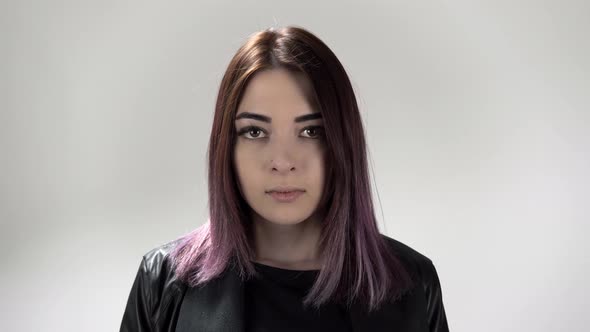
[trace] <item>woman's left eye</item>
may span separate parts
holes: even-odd
[[[311,126],[303,129],[304,134],[305,132],[309,134],[311,137],[309,138],[318,138],[322,136],[323,134],[323,127],[321,126]]]

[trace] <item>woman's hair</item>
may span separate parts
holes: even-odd
[[[279,29],[270,28],[254,34],[241,46],[229,64],[221,82],[217,98],[208,151],[209,219],[204,225],[181,237],[171,255],[175,270],[180,279],[192,286],[200,285],[219,276],[231,265],[236,268],[242,278],[247,279],[255,275],[249,207],[241,194],[233,163],[236,136],[234,122],[238,106],[249,80],[259,71],[280,68],[302,74],[312,82],[313,91],[306,92],[309,103],[319,109],[324,120],[326,152],[326,182],[319,207],[323,212],[320,246],[324,264],[312,288],[304,300],[305,305],[312,304],[316,307],[329,301],[349,304],[358,301],[371,310],[376,308],[384,301],[399,297],[412,283],[409,275],[379,232],[373,208],[367,164],[364,129],[353,89],[345,70],[333,52],[317,37],[300,27],[290,26]]]

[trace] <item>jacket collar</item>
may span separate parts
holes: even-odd
[[[235,269],[230,269],[221,276],[200,287],[189,287],[186,292],[180,310],[175,332],[245,332],[244,307],[244,284]],[[415,314],[416,300],[420,298],[411,294],[403,296],[401,300],[386,303],[379,310],[368,314],[361,305],[356,304],[352,306],[349,312],[353,332],[363,332],[367,331],[380,332],[391,331],[394,327],[398,332],[411,331],[427,331],[425,326],[415,325],[420,321],[411,316]]]

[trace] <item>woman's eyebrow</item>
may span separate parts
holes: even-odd
[[[256,120],[264,122],[271,123],[271,118],[267,116],[255,113],[247,112],[243,112],[236,116],[236,121],[241,119],[245,119],[247,118]],[[296,123],[318,119],[322,118],[322,114],[319,112],[313,112],[315,113],[311,113],[296,117],[295,120]]]

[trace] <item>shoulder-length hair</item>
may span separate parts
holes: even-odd
[[[209,219],[204,225],[183,236],[171,255],[179,278],[194,287],[220,276],[229,266],[235,267],[244,281],[256,274],[252,261],[254,257],[248,222],[249,206],[241,195],[233,163],[235,139],[234,121],[239,103],[249,81],[257,72],[268,69],[281,68],[302,74],[311,81],[313,89],[306,94],[310,104],[318,107],[324,120],[326,146],[326,181],[319,207],[324,209],[320,247],[324,263],[312,288],[304,300],[305,305],[313,304],[316,308],[329,301],[350,304],[357,301],[372,310],[376,308],[384,301],[398,298],[413,284],[410,275],[387,245],[384,237],[379,232],[372,202],[367,162],[364,129],[353,89],[344,68],[335,55],[318,37],[301,27],[290,26],[279,29],[269,28],[251,35],[232,58],[221,82],[217,98],[208,151]]]

